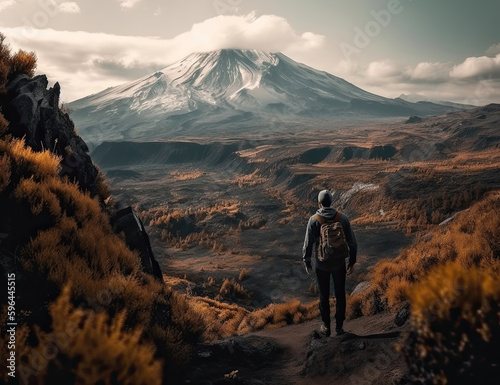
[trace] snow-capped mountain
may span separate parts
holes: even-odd
[[[347,118],[360,115],[379,116],[408,116],[414,114],[424,115],[441,113],[450,108],[430,103],[417,104],[398,99],[388,99],[365,91],[340,78],[296,62],[281,53],[268,53],[252,50],[224,50],[192,54],[160,71],[129,83],[107,89],[69,104],[73,119],[79,132],[92,146],[106,140],[167,138],[181,135],[194,137],[223,131],[235,135],[249,129],[264,128],[271,121],[274,125],[278,121],[290,127],[290,123],[321,118]]]

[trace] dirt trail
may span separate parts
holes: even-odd
[[[394,347],[404,336],[408,330],[409,324],[398,328],[394,323],[394,315],[387,313],[346,321],[344,327],[346,335],[319,338],[316,332],[320,325],[319,320],[273,329],[268,329],[218,342],[201,350],[190,383],[210,385],[214,384],[275,385],[304,385],[308,384],[321,385],[343,384],[356,385],[401,385],[406,383],[404,379],[407,369],[404,359],[401,353],[395,351]]]
[[[348,384],[382,384],[386,385],[399,384],[407,370],[402,354],[395,351],[394,346],[401,338],[408,329],[408,324],[398,328],[394,323],[394,315],[386,313],[374,316],[364,317],[346,322],[344,328],[347,333],[341,336],[332,336],[328,338],[314,338],[314,333],[320,326],[319,320],[272,330],[265,330],[254,333],[255,336],[274,339],[284,350],[282,356],[269,368],[262,368],[261,372],[254,373],[253,378],[267,383],[271,379],[273,384],[287,384],[302,385],[314,383],[315,385]]]

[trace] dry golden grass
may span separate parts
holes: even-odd
[[[196,179],[204,175],[205,173],[201,171],[197,170],[196,171],[186,172],[180,172],[176,171],[170,173],[171,178],[175,181],[179,181],[192,180]]]
[[[170,246],[184,251],[196,246],[204,247],[219,252],[226,250],[225,246],[220,240],[221,230],[214,232],[208,232],[203,229],[210,221],[214,220],[221,221],[220,216],[233,220],[241,215],[240,207],[241,203],[234,200],[226,200],[211,206],[185,209],[186,210],[172,209],[167,206],[157,207],[147,210],[138,210],[142,219],[151,226],[161,229],[161,239]],[[197,229],[191,232],[182,234],[180,229],[186,228],[186,224],[196,224]],[[229,228],[225,232],[230,233],[237,229]],[[255,226],[258,221],[252,223],[248,222],[248,226]]]
[[[11,53],[10,54],[10,49],[8,45],[4,44],[5,36],[0,33],[0,94],[4,94],[6,92],[5,88],[7,84],[9,72],[11,67],[9,62]]]
[[[266,178],[258,176],[258,170],[256,170],[251,174],[241,175],[236,178],[234,183],[237,185],[241,188],[253,186],[264,183],[268,180]]]
[[[279,304],[271,304],[264,308],[251,311],[245,309],[235,304],[229,304],[204,297],[192,297],[188,300],[192,310],[202,316],[205,329],[203,334],[203,338],[208,341],[213,341],[266,328],[274,328],[284,326],[288,324],[295,324],[316,318],[319,314],[318,301],[307,304],[303,304],[296,300],[287,303]]]
[[[0,94],[4,93],[8,81],[16,76],[20,74],[25,74],[33,78],[37,63],[36,54],[33,52],[28,52],[20,50],[12,56],[9,45],[4,44],[5,36],[0,33]]]
[[[201,315],[192,310],[187,300],[142,272],[139,259],[113,231],[107,214],[103,210],[97,198],[93,199],[87,194],[80,191],[77,185],[59,178],[59,159],[47,151],[35,152],[25,146],[22,140],[0,139],[2,188],[11,191],[10,197],[12,204],[29,208],[27,220],[36,223],[35,218],[43,218],[44,227],[38,230],[27,243],[18,247],[19,263],[22,271],[48,290],[53,300],[67,283],[72,283],[71,301],[99,312],[105,312],[98,324],[81,320],[85,332],[81,333],[90,343],[94,337],[87,334],[94,328],[96,332],[129,338],[119,330],[138,330],[132,333],[134,337],[127,339],[122,348],[133,350],[137,341],[148,339],[154,342],[158,349],[158,354],[164,358],[166,371],[178,372],[178,368],[189,361],[191,345],[200,338],[204,328]],[[85,351],[85,357],[80,357],[80,366],[100,359],[98,349],[95,356],[88,347],[78,348],[77,356]],[[128,370],[128,362],[114,355],[117,371]],[[30,341],[38,335],[30,330]],[[36,347],[32,351],[25,354],[36,354]],[[109,324],[111,329],[105,329],[105,324]],[[160,309],[171,309],[161,313]],[[121,341],[115,341],[119,347]]]
[[[421,282],[408,291],[412,309],[412,324],[413,330],[405,346],[405,352],[411,368],[412,379],[419,383],[445,384],[466,383],[497,384],[500,373],[498,362],[500,355],[498,344],[500,340],[500,286],[497,282],[500,278],[500,263],[497,259],[492,270],[482,270],[476,267],[466,268],[459,262],[450,263],[435,269]],[[461,370],[457,371],[458,366]]]
[[[456,262],[466,269],[476,267],[489,270],[499,256],[500,250],[500,193],[492,193],[466,211],[462,213],[446,227],[435,229],[430,237],[407,248],[394,260],[382,260],[375,267],[371,281],[372,285],[370,289],[365,292],[351,296],[349,315],[354,316],[364,314],[371,314],[387,307],[396,310],[407,299],[406,292],[416,283],[424,279],[432,268],[451,262]]]
[[[29,52],[22,50],[21,49],[10,58],[11,71],[10,69],[10,76],[13,77],[19,74],[27,74],[30,78],[34,76],[37,64],[37,60],[35,52]]]
[[[60,158],[47,151],[36,152],[26,146],[23,140],[12,139],[5,131],[7,124],[2,115],[0,122],[0,184],[3,202],[17,208],[25,215],[29,234],[23,234],[21,244],[15,246],[20,277],[33,280],[45,302],[31,303],[27,298],[17,312],[23,315],[24,324],[18,324],[17,353],[23,357],[21,363],[43,353],[47,343],[73,320],[78,333],[70,338],[38,373],[37,383],[59,383],[60,375],[76,376],[79,383],[159,383],[164,369],[166,378],[175,378],[190,359],[192,345],[198,341],[205,329],[203,315],[195,311],[186,297],[181,296],[142,272],[139,259],[113,231],[109,218],[97,198],[93,199],[68,180],[60,178]],[[9,48],[0,43],[0,93],[4,92],[5,87],[11,76],[21,72],[33,75],[35,56],[22,51],[11,57]],[[52,324],[46,323],[38,327],[39,314],[48,311],[52,318]],[[213,207],[213,212],[221,209],[230,215],[237,208],[233,202],[223,207]],[[154,349],[146,340],[153,342],[157,350],[157,355],[165,360],[163,366],[153,359]],[[99,194],[104,198],[108,193],[105,181],[101,176]],[[74,307],[75,303],[87,309],[93,317]],[[72,288],[59,296],[69,282]],[[2,340],[6,332],[2,329]]]
[[[3,138],[7,130],[9,124],[8,122],[3,115],[0,109],[0,138]],[[0,67],[0,72],[1,72],[1,68]],[[0,73],[0,78],[1,76],[1,74]],[[1,62],[0,65],[1,67]],[[1,84],[1,79],[0,82]],[[1,95],[1,91],[0,93]]]
[[[184,218],[192,217],[194,219],[199,222],[209,219],[216,214],[224,214],[231,218],[233,218],[240,214],[240,202],[233,200],[226,200],[211,206],[196,208],[191,208],[183,210],[176,209],[172,209],[168,206],[157,207],[147,210],[140,211],[141,218],[151,226],[156,226],[169,225]]]
[[[246,289],[233,278],[229,279],[224,279],[220,290],[218,295],[215,299],[220,301],[226,299],[251,299],[251,294]]]
[[[155,346],[142,341],[142,330],[137,328],[130,329],[125,326],[125,317],[122,312],[110,320],[106,313],[97,313],[88,310],[73,308],[70,291],[67,286],[59,298],[49,306],[52,323],[50,332],[36,331],[36,342],[32,338],[28,346],[27,340],[28,332],[26,327],[19,329],[16,349],[19,375],[33,381],[32,372],[36,367],[36,378],[39,384],[47,384],[58,383],[65,378],[72,378],[75,383],[89,384],[104,383],[133,384],[162,384],[162,364],[155,357]]]
[[[106,202],[109,197],[110,199],[111,193],[111,189],[107,183],[104,175],[102,171],[98,167],[98,172],[97,177],[95,183],[96,183],[96,187],[97,193],[100,198],[102,202]]]
[[[251,270],[252,269],[246,268],[241,268],[239,273],[238,280],[241,282],[247,278]]]
[[[3,154],[0,158],[0,192],[1,192],[9,185],[11,176],[11,163],[10,158],[7,154]]]
[[[261,228],[267,224],[267,220],[266,219],[258,218],[259,219],[245,221],[241,220],[240,221],[238,225],[237,230],[239,232],[243,231],[247,229],[259,229]]]
[[[308,304],[303,304],[297,300],[281,304],[271,304],[262,309],[256,310],[248,315],[238,329],[243,333],[264,328],[274,328],[284,326],[288,324],[296,324],[316,318],[319,314],[318,301],[315,301]]]
[[[47,177],[57,177],[60,170],[60,158],[50,153],[50,151],[35,152],[30,147],[26,146],[24,140],[12,139],[14,140],[0,140],[0,152],[8,155],[13,163],[12,168],[16,168],[19,174],[33,177],[38,180]]]

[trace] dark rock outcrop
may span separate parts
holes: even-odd
[[[422,122],[422,118],[421,118],[417,116],[411,116],[405,123],[405,124],[409,124],[418,123]]]
[[[97,181],[98,171],[88,154],[89,149],[83,140],[76,132],[74,124],[67,113],[62,112],[59,107],[60,87],[57,82],[52,88],[47,89],[48,81],[45,74],[31,78],[26,75],[19,75],[6,86],[7,93],[2,100],[3,109],[2,113],[9,122],[9,133],[18,138],[25,138],[26,144],[36,151],[47,149],[62,157],[61,166],[61,176],[68,176],[71,181],[76,181],[82,190],[88,191],[94,196],[97,192]]]
[[[119,211],[113,216],[112,221],[113,228],[116,234],[124,233],[126,242],[130,249],[138,252],[140,256],[142,266],[144,271],[163,281],[163,276],[159,265],[154,256],[150,243],[149,237],[140,219],[130,206]]]
[[[68,177],[70,181],[78,184],[80,189],[95,196],[99,193],[99,172],[88,153],[90,149],[76,131],[73,121],[59,106],[60,88],[58,82],[51,88],[47,89],[48,81],[45,74],[31,78],[26,75],[20,75],[7,84],[6,94],[0,95],[1,112],[9,122],[8,133],[18,138],[24,138],[26,145],[37,151],[48,150],[61,157],[61,177]],[[6,205],[0,223],[0,246],[6,250],[15,250],[18,245],[24,243],[39,230],[48,228],[54,224],[48,215],[33,216],[27,207],[7,206],[9,196],[4,196],[5,202],[0,202]],[[124,232],[128,247],[139,252],[144,271],[162,280],[162,272],[152,252],[148,236],[141,221],[130,207],[115,214],[112,222],[116,233]]]

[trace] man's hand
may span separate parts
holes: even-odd
[[[305,270],[308,275],[311,275],[313,270],[312,269],[311,261],[307,261],[307,263],[305,260],[304,264]]]
[[[347,275],[351,275],[353,273],[354,269],[354,265],[349,264],[347,268]]]

